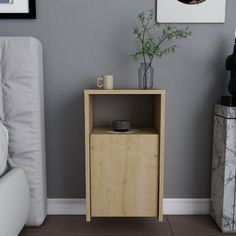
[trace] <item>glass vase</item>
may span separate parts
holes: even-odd
[[[141,63],[141,64],[138,70],[139,89],[153,89],[153,82],[154,70],[149,64],[145,63]]]

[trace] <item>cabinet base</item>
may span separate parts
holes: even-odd
[[[88,223],[92,221],[93,218],[118,218],[116,217],[107,216],[105,217],[106,216],[101,216],[91,217],[86,215],[86,222],[88,222]],[[159,217],[147,217],[143,216],[145,217],[141,216],[132,216],[132,218],[156,218],[158,222],[161,222],[159,223],[163,222],[163,216]],[[125,216],[127,217],[123,217],[123,216],[121,217],[117,217],[120,218],[131,218],[131,216],[129,217]]]

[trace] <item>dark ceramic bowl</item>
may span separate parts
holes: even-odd
[[[114,120],[112,123],[112,127],[114,131],[122,132],[126,132],[129,131],[130,127],[130,121],[126,120]]]

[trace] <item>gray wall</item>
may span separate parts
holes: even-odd
[[[132,24],[137,13],[154,6],[154,0],[138,0],[132,1],[118,0],[37,0],[37,8],[38,16],[37,20],[0,20],[0,35],[5,36],[34,36],[42,41],[44,48],[45,89],[47,149],[48,197],[63,198],[84,197],[84,162],[83,89],[94,87],[96,77],[100,74],[105,73],[114,74],[116,80],[115,84],[117,88],[137,88],[137,72],[138,64],[132,61],[129,56],[135,49],[131,31]],[[175,55],[154,62],[156,86],[167,90],[166,147],[165,172],[165,197],[202,198],[209,197],[210,189],[211,146],[212,128],[212,114],[214,105],[224,90],[227,79],[227,74],[224,69],[224,59],[231,52],[236,18],[235,12],[236,6],[236,0],[227,0],[227,18],[225,24],[200,24],[190,25],[193,32],[191,39],[179,43],[179,48]]]

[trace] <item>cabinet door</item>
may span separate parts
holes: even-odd
[[[91,216],[157,216],[158,204],[158,167],[158,135],[144,135],[140,134],[136,135],[114,135],[110,134],[104,135],[99,135],[93,134],[90,139],[91,143]]]

